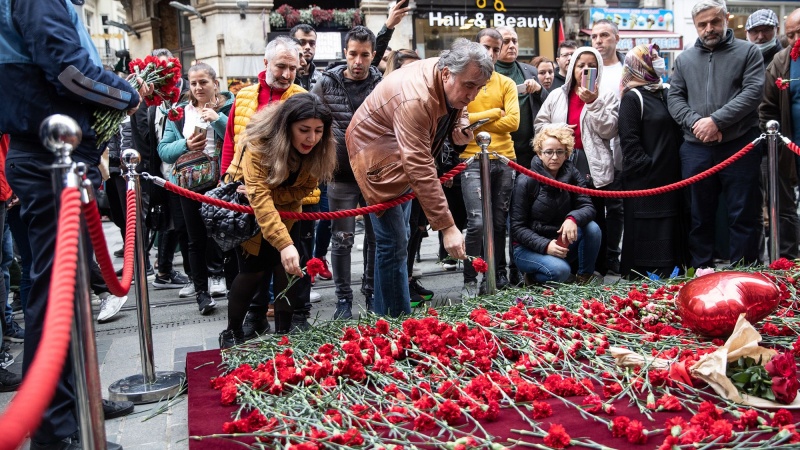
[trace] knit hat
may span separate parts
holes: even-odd
[[[747,31],[760,26],[768,26],[777,27],[779,23],[776,13],[770,9],[762,9],[756,11],[748,17],[745,27]]]

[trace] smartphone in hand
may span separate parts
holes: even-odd
[[[489,120],[488,118],[484,118],[486,119],[481,119],[468,125],[468,126],[464,128],[464,131],[470,130],[474,130],[490,121]]]
[[[516,86],[518,95],[519,94],[525,94],[527,90],[527,85],[524,83],[520,84],[519,84]]]
[[[596,87],[598,68],[584,68],[582,73],[581,86],[592,92],[596,92]]]

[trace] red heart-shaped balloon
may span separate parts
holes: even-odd
[[[682,318],[684,326],[699,334],[711,337],[727,337],[732,333],[740,313],[746,313],[746,318],[752,325],[767,316],[777,308],[779,301],[779,289],[771,280],[760,274],[728,271],[730,272],[719,272],[699,277],[687,283],[681,290],[676,300],[677,309]]]

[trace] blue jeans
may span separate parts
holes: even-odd
[[[748,264],[758,261],[758,250],[762,226],[761,221],[760,154],[755,148],[726,168],[715,175],[704,179],[689,186],[689,191],[691,198],[691,228],[689,234],[689,247],[691,255],[690,267],[713,267],[713,250],[715,239],[716,212],[718,207],[720,194],[724,192],[728,211],[727,225],[729,230],[729,258],[732,263],[742,262]],[[754,129],[740,138],[728,142],[711,146],[685,141],[679,150],[681,159],[683,177],[688,178],[719,163],[738,151],[758,136],[758,130]]]
[[[536,281],[542,283],[550,281],[563,282],[567,280],[571,273],[570,261],[578,260],[578,274],[589,275],[594,273],[596,259],[601,245],[601,232],[599,226],[593,221],[578,229],[578,239],[570,245],[566,259],[535,252],[522,245],[517,245],[514,250],[514,257],[519,271],[533,275]]]
[[[379,217],[374,214],[370,214],[376,241],[376,250],[374,280],[374,309],[376,314],[382,316],[387,315],[394,317],[411,313],[407,265],[407,249],[410,232],[409,226],[411,203],[407,202],[387,210]]]
[[[506,265],[505,249],[506,241],[506,225],[514,179],[512,169],[498,160],[490,160],[490,179],[494,247],[495,269],[497,273],[505,273]],[[486,257],[483,250],[483,216],[480,171],[480,163],[476,161],[468,166],[461,176],[461,188],[467,213],[467,231],[465,241],[466,255]],[[471,264],[464,264],[464,282],[477,281],[477,273]]]

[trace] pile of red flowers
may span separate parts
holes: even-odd
[[[428,311],[422,316],[396,321],[382,319],[337,330],[320,328],[318,333],[265,341],[258,352],[251,347],[225,353],[231,371],[210,381],[225,405],[240,404],[237,417],[221,427],[225,433],[251,433],[263,443],[289,449],[358,448],[403,448],[398,441],[442,448],[496,448],[517,443],[521,436],[555,449],[596,443],[557,419],[570,408],[592,423],[608,428],[606,446],[654,443],[661,450],[672,450],[687,445],[711,446],[727,443],[738,448],[768,448],[776,443],[800,443],[792,414],[783,410],[773,413],[752,409],[738,409],[721,400],[703,381],[692,376],[690,368],[699,358],[722,344],[722,340],[704,341],[681,327],[673,302],[683,283],[582,287],[578,296],[568,286],[551,291],[549,297],[530,295],[495,301],[485,296],[470,304]],[[669,368],[644,366],[631,369],[618,367],[606,352],[612,344],[671,361]],[[793,295],[785,295],[780,313],[769,319],[797,331],[797,322],[784,311],[797,308]],[[484,424],[509,420],[518,425],[501,438],[484,431]],[[800,337],[765,334],[765,341],[800,350]],[[768,369],[787,378],[795,362],[792,352]],[[794,292],[789,273],[774,275],[784,291]]]

